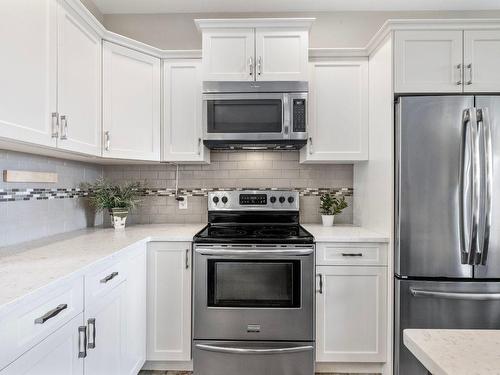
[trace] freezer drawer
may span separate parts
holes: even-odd
[[[423,281],[415,281],[395,279],[395,331],[394,375],[427,375],[427,371],[409,351],[404,345],[402,337],[403,330],[407,328],[468,329],[500,329],[500,282],[469,281],[465,282]]]
[[[256,342],[234,341],[200,341],[194,340],[193,347],[194,375],[293,375],[314,375],[314,342]]]

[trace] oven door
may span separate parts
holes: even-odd
[[[228,93],[224,94],[203,94],[203,114],[204,134],[205,140],[234,140],[247,141],[280,140],[289,138],[289,126],[285,124],[289,121],[290,106],[288,104],[288,95],[281,93]]]
[[[314,276],[314,245],[282,247],[284,246],[199,246],[195,247],[194,280],[194,295],[193,330],[195,339],[212,340],[222,339],[227,340],[277,340],[306,341],[314,339]]]

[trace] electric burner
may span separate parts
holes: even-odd
[[[307,244],[315,242],[312,235],[299,224],[299,199],[298,192],[275,190],[244,190],[240,191],[225,191],[209,192],[208,203],[208,225],[195,235],[194,243],[246,243],[253,244],[264,243],[275,244],[279,243],[286,244]]]

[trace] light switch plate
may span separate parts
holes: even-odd
[[[188,208],[187,197],[183,197],[183,200],[179,200],[179,209],[186,209]]]

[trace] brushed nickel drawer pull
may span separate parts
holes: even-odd
[[[364,255],[361,253],[342,253],[340,254],[344,257],[361,257]]]
[[[117,276],[118,276],[119,273],[117,272],[112,272],[111,274],[100,280],[100,283],[106,283],[113,279]]]
[[[35,319],[34,323],[37,324],[43,324],[48,320],[56,316],[61,312],[67,308],[67,304],[60,304],[55,308],[51,310],[42,316],[38,318]]]
[[[95,324],[96,320],[95,318],[92,318],[88,319],[88,328],[89,334],[88,332],[89,337],[88,341],[88,345],[87,345],[89,349],[95,349],[96,345],[96,326]],[[92,326],[92,331],[91,329]]]
[[[78,358],[86,358],[87,354],[87,333],[86,326],[79,326],[78,329],[79,336],[78,345],[79,349]]]

